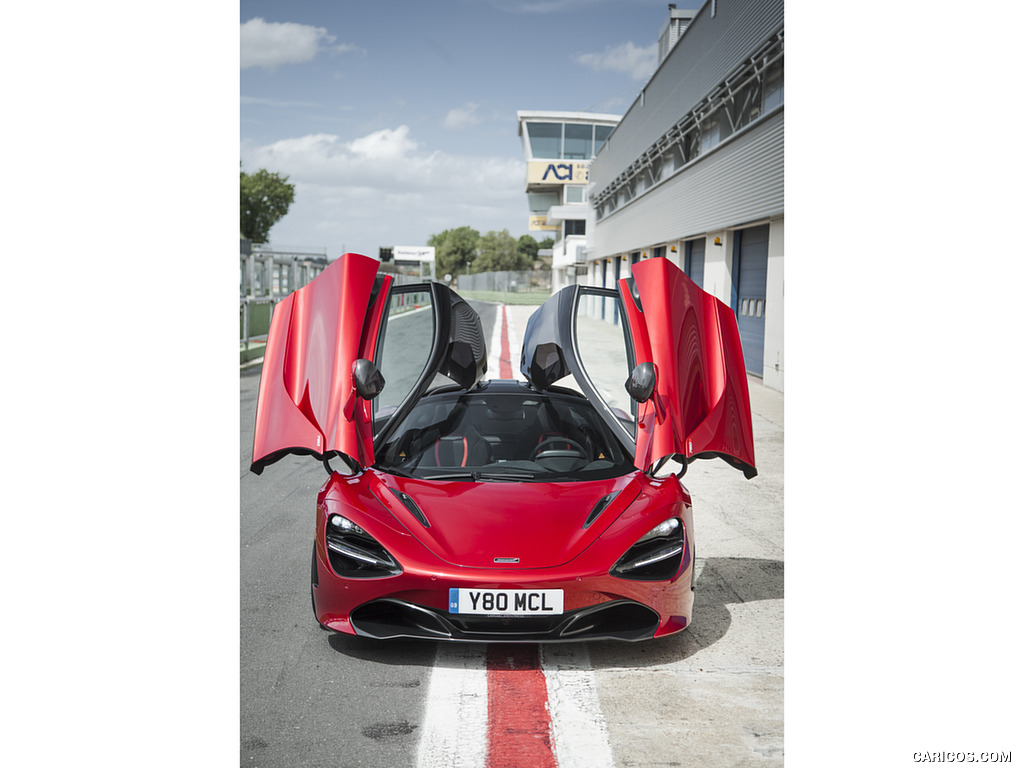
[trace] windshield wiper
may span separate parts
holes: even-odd
[[[478,478],[476,473],[468,472],[454,472],[450,473],[442,473],[430,475],[425,475],[421,476],[421,479],[428,480],[452,480],[477,481]]]
[[[429,475],[422,475],[421,479],[427,480],[460,481],[469,481],[478,482],[482,480],[489,481],[526,481],[536,479],[536,473],[521,471],[510,471],[506,472],[496,471],[475,471],[473,472],[461,472],[441,473]]]
[[[536,478],[536,473],[520,471],[512,471],[510,472],[481,472],[477,473],[477,478],[480,479],[500,481],[521,481],[532,480]]]

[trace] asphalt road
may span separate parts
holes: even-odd
[[[309,457],[287,457],[265,469],[260,477],[249,472],[260,367],[241,373],[240,513],[241,577],[240,678],[241,720],[240,765],[267,768],[377,766],[414,766],[425,688],[436,653],[436,645],[428,642],[374,642],[322,631],[313,618],[310,596],[310,566],[316,493],[327,477],[324,467]],[[401,348],[405,337],[419,339],[423,324],[413,315],[390,324],[388,342]],[[494,324],[495,304],[480,304],[476,307],[488,334]],[[389,382],[400,381],[395,371],[388,370]]]
[[[673,637],[641,644],[589,643],[586,649],[616,766],[782,766],[782,608],[783,586],[782,513],[782,397],[750,381],[759,476],[750,482],[721,462],[697,462],[683,479],[694,499],[698,574],[693,627]],[[316,492],[327,476],[323,466],[308,457],[286,457],[257,476],[249,472],[259,367],[241,373],[240,495],[241,598],[240,655],[240,766],[269,768],[415,765],[425,712],[425,697],[439,647],[431,642],[376,642],[324,632],[314,621],[308,592]],[[495,320],[495,305],[477,304],[488,340]],[[510,326],[522,328],[531,308],[509,308]]]

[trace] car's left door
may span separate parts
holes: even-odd
[[[266,466],[289,454],[308,454],[324,460],[339,455],[360,467],[374,463],[374,441],[385,437],[389,426],[397,422],[430,387],[438,373],[468,389],[486,372],[486,352],[479,318],[468,304],[442,284],[435,282],[396,286],[391,275],[378,275],[379,261],[351,252],[340,257],[309,284],[288,295],[276,306],[267,342],[257,404],[252,470],[259,475]]]

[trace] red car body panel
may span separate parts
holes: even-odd
[[[275,308],[266,348],[258,400],[253,453],[253,470],[257,473],[285,453],[308,453],[320,458],[332,452],[344,453],[365,466],[374,463],[369,403],[357,397],[352,379],[352,366],[359,357],[372,360],[377,331],[385,304],[384,298],[391,279],[388,275],[371,308],[371,300],[379,262],[359,254],[345,254],[327,267],[315,280],[285,297]]]
[[[425,529],[393,494],[375,489],[375,493],[394,515],[438,558],[450,564],[472,568],[496,568],[495,557],[515,556],[520,560],[513,570],[557,567],[570,561],[595,541],[608,526],[613,518],[630,504],[640,492],[639,480],[630,476],[587,482],[522,483],[513,488],[508,484],[428,481],[395,477],[377,472],[381,485],[407,493],[424,512],[431,526]],[[585,530],[581,526],[595,505],[595,499],[611,493],[619,493],[610,506]],[[496,503],[497,496],[505,496],[504,503]],[[514,498],[514,504],[507,503],[509,497]]]
[[[548,533],[526,528],[516,516],[522,492],[542,491],[556,484],[483,484],[492,509],[503,510],[489,532],[481,533],[476,548],[485,550],[476,567],[451,563],[437,556],[423,540],[423,527],[399,504],[382,505],[383,489],[395,479],[371,469],[352,478],[334,474],[318,492],[315,556],[319,582],[313,590],[317,619],[325,627],[348,634],[358,634],[349,619],[353,611],[374,601],[396,600],[445,612],[450,588],[511,589],[564,589],[564,608],[567,612],[627,599],[650,607],[660,615],[654,637],[679,631],[688,625],[693,601],[692,501],[675,476],[659,479],[638,472],[610,482],[606,487],[623,486],[626,495],[636,491],[630,503],[613,505],[601,513],[602,533],[575,550],[569,560],[553,567],[523,567],[483,565],[489,552],[520,553],[528,560],[535,551],[550,551],[550,546],[537,541]],[[333,576],[324,543],[327,517],[338,513],[356,522],[378,541],[386,542],[390,552],[403,565],[403,574],[376,579],[344,579]],[[681,517],[686,535],[686,556],[677,574],[667,582],[629,581],[610,575],[609,568],[635,540],[661,521],[673,516]],[[415,497],[432,523],[449,498],[466,494],[466,482],[433,483],[443,491],[430,503],[421,495]],[[580,527],[589,509],[564,510],[550,506],[564,519],[563,527]],[[582,489],[592,483],[576,483]],[[494,502],[500,494],[504,504]]]
[[[633,299],[627,279],[618,284],[633,339],[637,363],[652,362],[658,374],[654,397],[642,406],[638,417],[637,466],[649,466],[651,461],[673,453],[687,458],[721,456],[742,469],[748,478],[756,475],[749,397],[740,339],[733,310],[701,289],[668,259],[656,258],[633,264],[632,273],[641,307]]]

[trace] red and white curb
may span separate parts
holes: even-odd
[[[586,647],[581,645],[493,644],[487,646],[440,643],[429,683],[416,768],[613,768],[614,764]],[[520,341],[505,304],[498,308],[489,349],[488,372],[492,378],[521,378],[513,351],[518,353]]]
[[[521,342],[518,337],[516,328],[504,304],[498,307],[492,332],[492,336],[488,348],[488,378],[512,379],[517,378],[523,381],[523,377],[519,372],[519,358],[521,351]]]
[[[485,647],[478,645],[440,644],[428,689],[416,768],[613,768],[614,762],[586,648],[581,645],[491,644]]]

